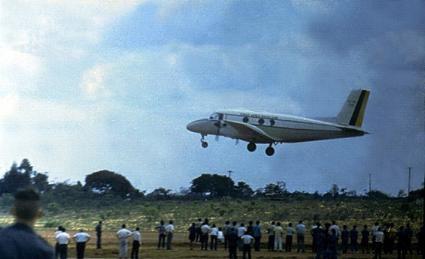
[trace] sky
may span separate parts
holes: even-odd
[[[234,181],[245,181],[255,189],[275,181],[285,181],[289,191],[327,192],[333,184],[362,193],[368,188],[368,176],[372,173],[372,188],[393,194],[407,187],[408,166],[412,167],[412,188],[418,188],[422,185],[425,169],[425,136],[424,131],[425,91],[425,2],[420,0],[402,1],[306,1],[297,0],[277,1],[219,1],[215,0],[171,1],[58,1],[0,1],[0,173],[6,172],[13,162],[28,158],[38,172],[47,172],[51,181],[83,182],[86,175],[99,170],[108,169],[126,176],[138,189],[150,191],[160,186],[178,191],[180,187],[189,187],[191,180],[203,173],[226,173],[231,170]],[[186,130],[187,122],[207,117],[216,110],[236,108],[313,117],[329,117],[337,114],[350,90],[364,87],[371,91],[363,128],[372,134],[356,138],[278,145],[274,157],[266,157],[263,145],[253,153],[246,152],[246,143],[223,138],[216,142],[213,136],[206,137],[210,144],[206,150],[200,147],[200,136]]]

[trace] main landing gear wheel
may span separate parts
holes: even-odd
[[[203,148],[207,148],[208,147],[208,143],[206,141],[202,141],[201,145]]]
[[[252,142],[250,142],[247,146],[248,151],[252,152],[256,150],[256,144]]]
[[[271,146],[270,146],[266,148],[266,151],[265,151],[268,156],[272,156],[275,152],[274,148]]]

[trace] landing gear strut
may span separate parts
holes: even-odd
[[[256,150],[256,144],[253,142],[249,142],[251,143],[248,143],[247,147],[248,151],[253,152]]]
[[[204,135],[202,135],[201,140],[201,145],[203,148],[207,148],[208,147],[208,143],[204,140]]]
[[[273,149],[272,144],[270,144],[269,147],[266,148],[266,151],[265,151],[268,156],[272,156],[275,152],[274,147]]]

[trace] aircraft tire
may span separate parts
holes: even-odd
[[[273,156],[275,152],[274,148],[270,146],[268,148],[267,146],[265,153],[266,151],[266,155],[271,156]]]
[[[203,148],[207,148],[208,147],[208,143],[204,141],[203,141],[201,145],[202,145]]]
[[[256,150],[256,144],[252,142],[248,143],[247,147],[248,151],[253,152]]]

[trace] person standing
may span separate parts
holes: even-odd
[[[218,229],[215,224],[213,224],[210,232],[210,240],[211,238],[210,245],[210,250],[217,250],[217,245],[218,233]]]
[[[341,240],[342,249],[342,253],[345,254],[347,253],[349,238],[350,232],[348,231],[348,227],[345,225],[343,225],[343,229],[341,234],[342,242]]]
[[[102,229],[102,221],[99,221],[95,228],[97,240],[96,241],[96,247],[97,249],[101,249],[101,245]]]
[[[75,240],[76,244],[76,251],[77,259],[83,259],[84,257],[86,244],[90,239],[90,235],[82,230],[81,228],[75,235],[74,233],[73,239]]]
[[[292,248],[293,234],[294,236],[295,230],[292,226],[292,223],[289,223],[287,229],[286,239],[285,250],[287,252],[291,252]]]
[[[318,221],[317,223],[313,225],[311,230],[312,242],[312,252],[315,253],[317,252],[317,248],[318,234],[318,229],[320,228],[320,224]]]
[[[244,233],[241,237],[241,238],[243,245],[243,259],[251,259],[251,246],[253,242],[254,239],[250,231],[247,231],[247,233]]]
[[[269,226],[267,230],[268,236],[268,251],[272,251],[274,250],[274,246],[275,238],[274,233],[275,223],[276,222],[272,221],[270,226]]]
[[[70,241],[70,235],[67,233],[65,228],[62,228],[62,230],[56,237],[56,239],[59,245],[59,253],[60,259],[67,259],[68,245]]]
[[[384,233],[379,226],[378,228],[375,232],[374,245],[374,257],[375,259],[382,258],[382,249],[384,238]]]
[[[229,221],[226,221],[223,228],[224,240],[224,249],[227,250],[228,244],[228,237],[230,233],[231,227],[231,225]]]
[[[396,235],[397,241],[397,250],[398,258],[406,259],[407,249],[407,245],[406,247],[407,241],[407,234],[404,228],[404,226],[401,226],[398,231]]]
[[[362,253],[364,254],[365,253],[369,254],[369,235],[368,226],[366,225],[364,225],[363,230],[361,232],[362,237],[361,240]]]
[[[196,228],[196,224],[194,223],[193,222],[189,228],[188,227],[189,236],[190,246],[190,250],[193,250],[193,243],[195,242],[196,238],[197,229]]]
[[[300,250],[303,254],[305,251],[305,247],[304,243],[305,237],[306,228],[301,219],[297,225],[296,225],[297,243],[297,252],[300,252]]]
[[[255,226],[253,226],[253,232],[252,232],[254,239],[254,247],[255,251],[260,251],[260,247],[262,234],[261,228],[260,221],[257,220]]]
[[[282,243],[283,233],[283,229],[280,222],[277,222],[276,227],[274,229],[274,250],[277,251],[282,251]]]
[[[236,222],[233,222],[233,227],[229,230],[228,243],[229,259],[237,259],[237,254],[238,238],[236,226]]]
[[[165,221],[161,220],[159,226],[156,227],[156,228],[158,231],[158,242],[157,249],[164,248],[165,248],[165,240],[166,234],[164,222]]]
[[[165,227],[167,239],[167,250],[171,250],[172,248],[171,243],[172,245],[173,234],[175,229],[173,223],[173,222],[174,221],[170,220],[168,225]]]
[[[245,234],[247,230],[244,224],[245,223],[240,223],[240,224],[237,230],[238,238],[238,246],[240,251],[244,250],[243,249],[243,243],[241,239],[241,237]]]
[[[203,223],[201,218],[198,218],[198,220],[196,224],[195,223],[196,233],[195,238],[195,242],[200,242],[201,240],[201,229],[202,223]]]
[[[351,252],[353,253],[357,253],[358,249],[358,234],[357,227],[355,224],[350,232],[350,236]]]
[[[131,235],[131,231],[127,229],[125,224],[123,224],[121,228],[116,234],[117,237],[119,241],[119,258],[122,259],[126,259],[128,255],[128,239]]]
[[[0,230],[0,255],[2,259],[15,259],[19,258],[32,259],[54,259],[54,250],[46,241],[36,234],[33,229],[36,221],[42,215],[40,195],[34,189],[25,189],[17,192],[14,196],[13,207],[12,205],[11,212],[16,223]]]
[[[139,257],[139,251],[141,243],[141,237],[140,228],[138,227],[136,227],[136,230],[132,232],[133,241],[132,245],[131,254],[131,259],[138,259]]]
[[[201,227],[201,236],[200,241],[201,239],[201,250],[208,250],[208,237],[211,229],[210,228],[208,224],[208,220],[206,218]]]
[[[417,241],[417,252],[418,256],[420,253],[424,258],[425,252],[425,225],[423,225],[417,233],[416,235]]]
[[[57,229],[54,234],[55,240],[56,241],[55,246],[55,258],[58,259],[59,257],[59,244],[56,239],[56,236],[60,233],[62,232],[62,228],[64,228],[62,226],[58,226]]]
[[[413,253],[412,245],[413,231],[409,223],[407,223],[406,226],[405,230],[406,234],[406,248],[408,252],[409,252],[411,256]]]

